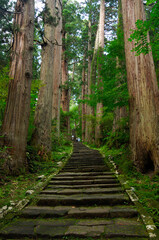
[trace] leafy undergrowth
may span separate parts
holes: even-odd
[[[116,163],[119,172],[124,175],[124,177],[127,181],[127,183],[129,186],[134,188],[135,192],[139,198],[139,201],[145,209],[152,217],[157,228],[159,228],[159,174],[157,175],[151,175],[142,174],[138,172],[130,159],[130,153],[128,149],[124,147],[124,146],[119,149],[110,149],[106,146],[104,146],[99,150],[106,156],[106,160],[111,159]]]
[[[26,191],[32,189],[40,180],[37,178],[42,175],[47,176],[52,173],[57,172],[61,167],[61,166],[66,160],[70,154],[72,150],[72,146],[70,142],[65,142],[64,144],[62,143],[63,144],[54,145],[52,150],[52,155],[50,159],[44,161],[42,158],[38,158],[33,148],[29,147],[28,148],[28,152],[27,152],[29,163],[29,167],[30,173],[27,173],[23,175],[15,176],[7,176],[2,174],[4,173],[1,173],[0,187],[0,208],[5,205],[10,205],[10,201],[14,201],[15,202],[21,200],[25,197],[26,197]]]

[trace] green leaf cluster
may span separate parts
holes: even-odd
[[[7,66],[0,69],[0,126],[2,125],[2,121],[3,121],[4,114],[6,103],[7,98],[8,94],[9,78],[9,66]]]
[[[150,0],[151,1],[147,1],[147,5],[148,4],[154,3],[151,10],[150,9],[150,14],[149,19],[148,19],[145,21],[141,20],[137,20],[136,24],[136,28],[135,30],[131,30],[132,32],[132,34],[130,36],[129,41],[135,41],[135,46],[133,50],[134,51],[135,51],[137,56],[141,54],[141,53],[146,54],[150,51],[152,50],[155,62],[159,60],[159,2]],[[150,34],[150,42],[149,39],[147,37],[147,33],[149,32]]]

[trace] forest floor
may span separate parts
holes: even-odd
[[[65,161],[67,160],[71,153],[72,149],[72,145],[70,144],[65,144],[67,145],[58,146],[52,153],[52,159],[50,160],[42,161],[38,161],[34,159],[30,164],[30,173],[26,173],[22,175],[16,176],[8,176],[4,174],[1,170],[0,175],[0,208],[4,207],[5,206],[9,207],[13,201],[15,203],[25,198],[27,194],[26,192],[31,189],[32,189],[40,182],[43,177],[45,178],[51,174],[58,172]]]

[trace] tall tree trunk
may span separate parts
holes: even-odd
[[[92,86],[96,84],[96,79],[97,63],[97,54],[98,50],[99,36],[99,29],[97,29],[97,31],[96,35],[94,51],[93,56],[91,67],[90,82],[91,90],[91,94],[92,94],[95,92],[92,90]],[[88,142],[92,144],[96,143],[95,142],[95,108],[94,106],[89,109],[91,109],[89,119],[90,117],[90,122],[89,126],[90,132],[89,131],[90,136],[89,134],[90,137]]]
[[[99,31],[98,54],[99,60],[102,56],[104,47],[104,32],[105,14],[105,0],[101,0],[100,10],[99,27],[98,26]],[[97,146],[99,146],[101,142],[102,135],[101,122],[103,114],[103,104],[101,101],[97,103],[96,112],[96,121],[95,138],[95,142]],[[99,62],[98,67],[98,89],[101,90],[102,90],[102,78],[100,74],[101,69],[101,65]]]
[[[134,48],[134,43],[128,41],[130,34],[130,29],[135,29],[135,22],[139,19],[144,20],[144,9],[142,0],[133,0],[129,1],[125,0],[122,0],[123,21],[124,25],[125,47],[126,60],[127,72],[128,86],[130,98],[130,140],[132,155],[133,160],[136,165],[138,170],[145,172],[149,170],[154,168],[155,172],[159,170],[159,123],[159,93],[157,83],[156,76],[152,54],[150,51],[147,55],[140,54],[140,56],[135,56],[135,53],[130,51]]]
[[[88,27],[88,69],[87,80],[88,90],[87,92],[88,96],[88,100],[91,93],[91,72],[92,56],[92,52],[91,54],[92,48],[92,44],[91,46],[92,38],[91,21],[89,18]],[[91,136],[90,121],[91,111],[91,107],[88,103],[87,105],[86,122],[85,136],[85,140],[88,142],[90,142]]]
[[[60,87],[61,83],[61,67],[62,49],[62,2],[59,0],[60,1],[56,1],[56,9],[58,9],[58,14],[59,20],[58,24],[55,29],[55,41],[57,45],[54,46],[54,55],[53,74],[53,102],[52,115],[52,119],[55,120],[56,128],[55,133],[59,138],[60,134],[60,111],[61,93]]]
[[[120,124],[121,119],[125,118],[129,115],[128,114],[127,110],[125,106],[121,107],[117,107],[114,112],[113,128],[113,132],[114,132],[119,129],[120,126],[119,122]]]
[[[118,56],[116,58],[116,67],[119,72],[116,76],[117,80],[117,84],[119,88],[122,81],[122,83],[127,80],[125,79],[124,79],[123,75],[120,70],[122,68],[126,70],[126,63],[125,59],[124,46],[123,47],[120,51],[123,53],[120,55],[124,56],[124,59],[121,60],[121,57],[118,53]],[[120,125],[120,121],[122,118],[126,118],[128,115],[127,109],[126,106],[122,106],[124,107],[118,107],[114,110],[114,114],[113,129],[112,129],[114,133],[117,129],[119,129]],[[118,0],[118,19],[117,34],[118,42],[120,41],[124,43],[124,35],[120,33],[123,33],[123,26],[122,9],[121,0]]]
[[[82,103],[82,140],[85,141],[86,125],[86,103]],[[86,77],[85,62],[85,55],[84,58],[83,62],[82,77],[82,100],[85,100],[86,94]]]
[[[41,82],[41,86],[39,92],[38,101],[35,114],[35,119],[34,123],[35,125],[35,129],[32,138],[32,144],[43,150],[44,153],[49,153],[51,150],[51,131],[52,109],[52,102],[53,80],[53,70],[54,48],[54,41],[55,27],[53,22],[50,23],[49,24],[47,20],[44,25],[44,37],[45,43],[43,44],[42,53],[42,60],[40,76]],[[53,0],[47,0],[46,3],[50,11],[50,15],[55,18],[55,1]],[[46,18],[50,16],[45,16]]]
[[[26,159],[26,151],[28,128],[29,123],[30,107],[30,97],[32,74],[33,46],[33,39],[34,17],[34,0],[23,1],[21,0],[17,0],[15,12],[19,12],[15,15],[14,24],[19,30],[15,31],[14,35],[14,39],[12,53],[11,57],[10,76],[11,79],[9,85],[9,89],[7,103],[2,129],[2,134],[4,137],[4,144],[10,147],[8,151],[11,157],[7,159],[5,163],[5,167],[11,174],[18,173],[26,168],[27,164]]]
[[[63,112],[64,112],[68,113],[69,111],[69,100],[70,102],[69,96],[70,98],[68,83],[68,64],[67,59],[65,53],[66,49],[65,48],[65,42],[66,34],[67,33],[63,32],[63,40],[64,40],[62,48],[62,90],[61,101],[61,105]],[[70,125],[69,116],[66,116],[65,118],[64,125],[66,129],[67,134],[69,134]]]

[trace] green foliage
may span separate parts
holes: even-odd
[[[0,69],[4,67],[9,63],[10,53],[10,41],[13,30],[12,27],[13,14],[12,11],[14,3],[12,1],[2,0],[1,0],[0,5]]]
[[[34,173],[38,172],[39,173],[46,172],[46,174],[52,173],[57,169],[59,160],[60,161],[64,161],[64,159],[66,159],[70,153],[72,149],[72,147],[71,143],[65,135],[61,133],[60,137],[56,137],[53,132],[52,135],[52,146],[51,155],[49,155],[49,157],[44,148],[41,147],[40,149],[29,145],[27,147],[27,157],[29,168],[29,172]]]
[[[134,30],[130,30],[133,32],[130,36],[129,41],[135,41],[135,48],[131,51],[135,51],[137,56],[141,54],[141,53],[146,54],[152,49],[155,60],[155,61],[159,60],[159,13],[158,15],[159,9],[159,2],[154,1],[150,0],[152,1],[147,1],[147,4],[155,3],[152,8],[150,12],[150,17],[149,19],[145,21],[139,20],[136,23],[136,29]],[[150,43],[148,40],[147,36],[148,30],[150,33]]]
[[[103,81],[102,90],[101,92],[101,86],[96,86],[95,85],[96,89],[94,92],[97,96],[95,97],[99,100],[97,101],[102,100],[103,104],[106,108],[105,107],[106,111],[111,111],[117,107],[118,106],[120,107],[129,105],[128,104],[128,97],[129,99],[128,93],[126,77],[125,54],[124,56],[123,50],[123,46],[119,40],[115,39],[114,41],[110,42],[110,43],[105,49],[106,55],[104,55],[98,59],[98,64],[102,65],[101,70],[101,77]]]
[[[56,27],[57,26],[59,21],[59,17],[60,17],[62,16],[58,16],[58,12],[56,12],[56,16],[55,17],[51,15],[51,11],[49,7],[48,8],[48,4],[44,1],[45,7],[44,5],[44,9],[42,13],[43,17],[43,20],[45,24],[52,25]]]
[[[107,136],[108,136],[111,131],[113,126],[114,114],[111,112],[107,112],[109,113],[106,113],[103,117],[101,121],[102,129],[102,135],[106,137]]]
[[[105,155],[106,159],[106,161],[111,160],[113,160],[116,164],[120,173],[125,174],[127,176],[132,176],[134,172],[135,168],[132,161],[130,159],[130,152],[128,148],[124,146],[124,145],[119,148],[112,147],[111,150],[107,144],[100,148],[101,152]]]
[[[79,107],[77,104],[73,104],[70,108],[70,128],[72,129],[76,129],[77,136],[81,137],[81,131],[80,120]]]
[[[135,171],[133,171],[137,173],[133,176],[132,174],[131,178],[128,178],[129,184],[130,186],[134,187],[135,191],[137,194],[139,198],[139,202],[142,204],[145,209],[152,217],[157,228],[159,228],[159,186],[159,176],[157,175],[151,177],[147,175],[143,175]]]
[[[78,59],[80,55],[81,49],[81,39],[80,35],[82,24],[80,5],[77,1],[72,2],[70,1],[63,0],[63,13],[62,11],[63,17],[63,32],[65,36],[65,37],[63,40],[63,44],[65,48],[65,58],[69,61],[73,59]]]
[[[67,138],[66,137],[64,134],[64,133],[61,132],[60,135],[60,137],[56,137],[54,133],[52,133],[52,154],[54,155],[55,152],[62,152],[64,150],[65,152],[65,149],[70,148],[71,144],[71,141]]]
[[[34,128],[34,118],[36,106],[38,98],[38,94],[40,86],[40,82],[41,84],[40,80],[36,79],[38,80],[34,80],[32,81],[31,90],[31,99],[30,108],[31,106],[30,113],[29,123],[28,136],[28,143],[31,139],[31,136],[33,132]]]
[[[123,146],[124,147],[128,147],[129,143],[129,129],[128,118],[122,118],[118,123],[118,129],[114,130],[116,131],[111,131],[106,133],[106,136],[104,140],[105,140],[107,145],[111,150],[111,148],[115,148],[117,149]]]
[[[0,70],[0,126],[2,125],[2,121],[3,121],[4,114],[6,103],[6,101],[8,93],[9,77],[9,67],[7,66],[1,69]]]

